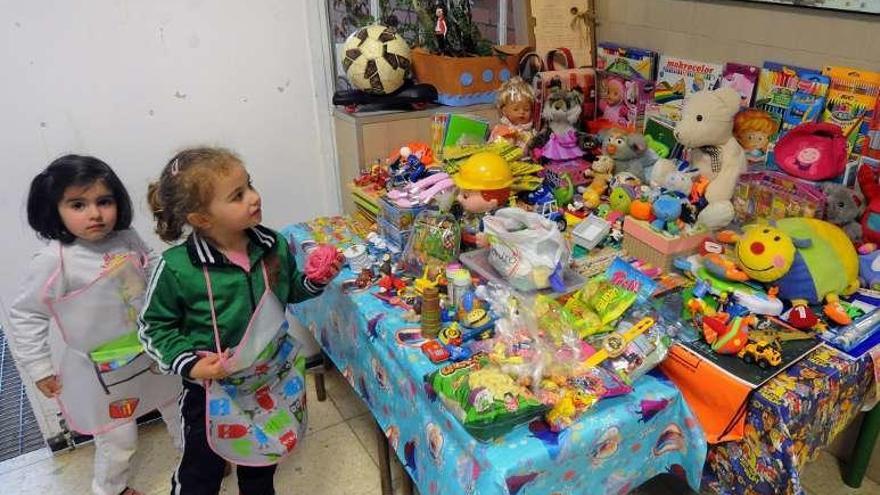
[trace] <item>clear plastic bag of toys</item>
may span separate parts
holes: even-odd
[[[404,270],[411,275],[423,276],[427,267],[437,267],[441,269],[449,263],[458,259],[461,240],[460,225],[450,213],[432,210],[427,210],[420,213],[415,219],[402,257]]]

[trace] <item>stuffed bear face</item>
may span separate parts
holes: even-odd
[[[826,220],[837,225],[843,225],[856,220],[863,213],[865,202],[865,197],[859,192],[837,184],[827,184],[824,188],[826,196]]]
[[[677,140],[685,146],[691,148],[697,148],[710,145],[719,146],[727,142],[732,136],[733,118],[739,109],[740,95],[731,88],[726,87],[717,90],[709,91],[699,91],[690,96],[683,108],[681,121],[677,124],[674,133]]]
[[[583,94],[579,87],[567,91],[560,86],[552,85],[546,101],[542,110],[542,117],[549,122],[566,122],[573,125],[578,121],[582,110],[583,98]]]
[[[640,157],[647,151],[647,144],[643,135],[638,134],[622,132],[614,130],[604,135],[602,141],[602,151],[616,160],[621,160],[625,161]]]

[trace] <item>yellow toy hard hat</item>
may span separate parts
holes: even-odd
[[[480,152],[474,154],[462,163],[457,174],[452,177],[455,185],[461,189],[474,190],[496,190],[508,188],[513,184],[513,178],[507,161],[497,153],[487,152]]]

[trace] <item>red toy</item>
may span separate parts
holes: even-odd
[[[447,349],[436,340],[428,340],[421,345],[422,352],[435,364],[443,362],[449,359],[450,355]]]
[[[382,292],[388,295],[396,295],[406,287],[406,283],[399,278],[391,274],[386,274],[379,279],[378,284]]]
[[[340,251],[333,245],[323,244],[316,247],[309,253],[306,261],[305,272],[306,278],[319,284],[325,285],[331,281],[338,273],[344,261],[344,257]]]
[[[863,165],[858,169],[858,180],[861,190],[868,202],[867,206],[861,220],[861,224],[863,232],[863,241],[880,244],[880,184],[878,184],[878,177],[876,172],[871,166]]]

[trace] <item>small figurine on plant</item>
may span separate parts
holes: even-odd
[[[503,83],[497,94],[496,105],[501,114],[500,122],[493,127],[489,140],[491,142],[502,139],[525,150],[534,135],[532,113],[535,97],[532,87],[520,77],[516,76]]]
[[[446,21],[446,16],[445,7],[441,4],[437,4],[435,11],[435,15],[436,21],[434,29],[434,35],[437,46],[438,53],[443,54],[447,54],[449,50],[446,38],[448,29]]]
[[[462,240],[465,245],[483,247],[487,245],[485,236],[482,232],[482,216],[507,205],[511,194],[511,187],[513,180],[509,165],[505,159],[496,153],[486,152],[480,152],[473,155],[461,164],[458,171],[453,177],[453,181],[459,189],[457,199],[464,211],[461,222]]]

